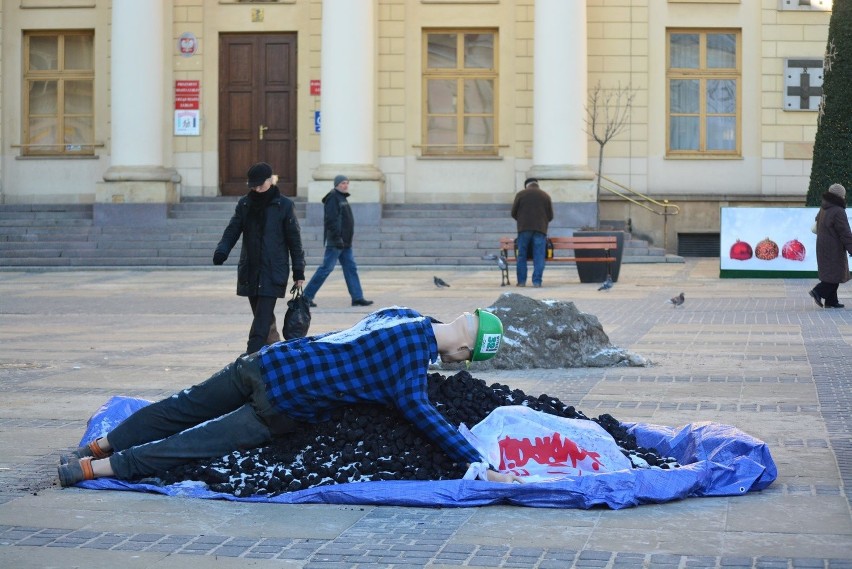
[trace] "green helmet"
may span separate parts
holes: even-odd
[[[477,309],[474,314],[478,317],[479,324],[478,326],[476,340],[472,355],[472,361],[482,361],[490,359],[496,355],[502,342],[503,332],[503,326],[501,321],[497,316],[492,313],[482,309]]]

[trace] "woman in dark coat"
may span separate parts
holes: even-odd
[[[274,324],[274,310],[277,299],[285,296],[291,259],[294,287],[304,286],[305,257],[302,247],[299,224],[295,214],[293,201],[281,195],[270,165],[262,161],[252,166],[247,173],[249,193],[238,201],[235,211],[216,248],[213,259],[215,265],[223,264],[242,233],[242,246],[238,269],[237,295],[248,297],[253,312],[253,320],[249,335],[246,353],[251,354],[267,344]]]
[[[822,206],[816,217],[817,229],[816,247],[818,274],[820,281],[809,293],[819,307],[842,308],[845,306],[839,303],[837,295],[839,284],[850,281],[850,273],[848,255],[852,253],[852,233],[846,212],[846,189],[840,184],[833,184],[822,196]]]

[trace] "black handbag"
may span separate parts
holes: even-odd
[[[294,285],[290,290],[292,297],[287,303],[288,307],[284,319],[282,329],[282,335],[285,341],[305,337],[308,332],[311,320],[310,306],[310,302],[302,293],[302,288]]]

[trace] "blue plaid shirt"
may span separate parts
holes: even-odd
[[[430,320],[410,308],[394,307],[373,312],[350,329],[269,345],[259,352],[259,361],[269,399],[274,407],[293,419],[318,423],[329,418],[333,409],[348,404],[369,403],[390,404],[457,462],[477,462],[481,460],[479,453],[436,409],[428,399],[427,388],[428,365],[438,357],[437,344]]]

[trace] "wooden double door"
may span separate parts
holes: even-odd
[[[251,164],[260,161],[268,162],[279,177],[278,185],[283,195],[296,196],[297,115],[297,35],[293,33],[241,34],[220,34],[219,45],[219,177],[221,195],[242,195],[246,193],[246,173]]]

